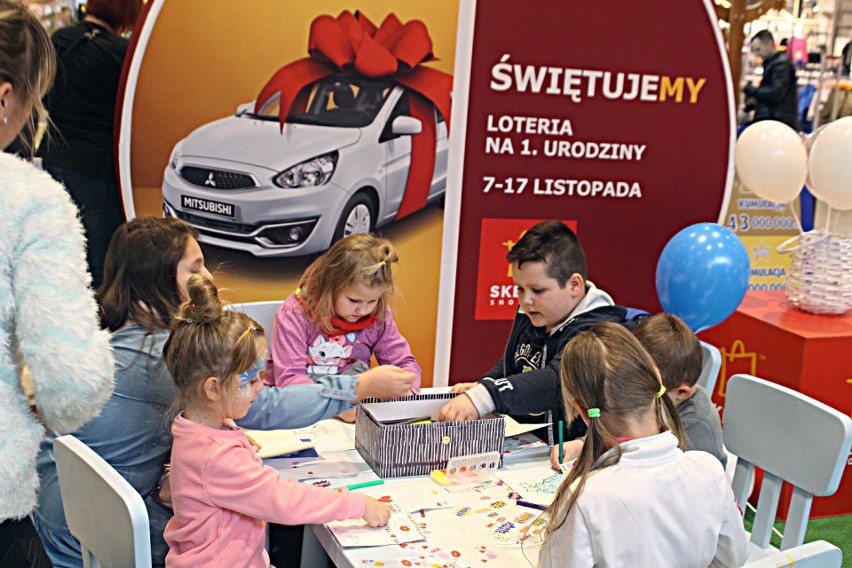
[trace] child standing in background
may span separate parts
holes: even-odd
[[[644,320],[633,333],[654,360],[661,374],[666,393],[677,409],[683,428],[687,450],[698,450],[710,453],[720,461],[724,468],[727,464],[727,455],[724,449],[721,423],[718,412],[705,389],[696,384],[701,374],[703,355],[699,339],[680,318],[672,314],[661,313]]]
[[[215,286],[199,274],[189,278],[189,301],[182,305],[172,324],[172,333],[164,349],[166,362],[185,405],[172,426],[174,440],[170,481],[175,516],[167,525],[164,536],[171,549],[165,561],[167,566],[234,566],[269,567],[269,559],[264,547],[265,530],[263,520],[286,524],[324,523],[333,520],[363,518],[371,527],[387,524],[390,513],[388,507],[365,495],[316,487],[282,479],[277,471],[262,464],[248,438],[232,421],[244,417],[261,388],[266,343],[259,325],[243,313],[224,310]]]
[[[328,375],[356,374],[369,369],[371,356],[375,355],[379,365],[393,365],[418,375],[411,391],[419,392],[421,370],[410,350],[409,345],[396,326],[388,301],[394,289],[391,265],[399,260],[391,242],[371,234],[356,234],[340,240],[307,268],[296,292],[286,299],[276,316],[271,336],[271,353],[267,362],[265,383],[280,387],[298,384],[312,384],[312,378]]]
[[[600,323],[571,340],[563,352],[561,363],[562,395],[569,420],[579,415],[589,424],[582,452],[560,487],[548,512],[549,520],[539,559],[540,567],[571,566],[708,566],[712,562],[727,566],[740,566],[747,560],[747,538],[733,493],[716,459],[704,452],[683,452],[681,424],[652,359],[634,336],[618,324]]]

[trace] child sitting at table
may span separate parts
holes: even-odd
[[[340,240],[308,267],[297,290],[287,298],[277,313],[271,336],[271,352],[267,364],[265,381],[267,385],[282,387],[299,384],[311,384],[316,378],[328,375],[355,374],[368,370],[373,354],[380,365],[393,365],[418,375],[411,391],[419,391],[421,370],[410,350],[409,344],[399,332],[389,305],[389,299],[394,289],[392,266],[399,258],[391,242],[371,234],[355,234]],[[341,417],[350,422],[354,420],[354,412]]]
[[[562,394],[569,419],[580,415],[589,428],[580,456],[560,486],[553,503],[546,513],[549,518],[539,560],[539,567],[572,566],[707,566],[714,561],[726,566],[741,566],[747,558],[747,538],[733,493],[717,460],[705,452],[683,451],[682,427],[671,399],[663,396],[666,390],[651,357],[628,331],[617,324],[601,323],[573,339],[564,350],[561,361]]]
[[[188,281],[189,301],[182,304],[171,325],[171,334],[164,348],[165,359],[185,406],[172,425],[173,443],[170,482],[174,514],[163,535],[171,548],[166,560],[167,566],[238,566],[269,567],[269,558],[264,548],[264,520],[285,524],[325,523],[334,520],[362,518],[371,526],[384,526],[391,515],[387,506],[365,495],[316,487],[281,478],[275,469],[263,465],[253,445],[233,421],[243,417],[262,388],[266,343],[262,328],[244,313],[224,310],[215,286],[202,276],[193,274]]]
[[[684,322],[674,314],[660,313],[643,320],[633,333],[653,358],[662,376],[667,395],[676,407],[683,427],[687,450],[701,450],[713,455],[726,467],[727,455],[723,446],[722,429],[719,414],[705,389],[696,384],[701,374],[703,356],[700,341]]]
[[[562,222],[552,220],[539,223],[524,233],[507,255],[518,294],[518,309],[503,357],[476,383],[462,383],[454,386],[453,392],[464,392],[443,407],[440,416],[442,421],[474,420],[494,411],[510,415],[522,422],[553,422],[553,416],[561,417],[565,412],[561,407],[559,364],[562,351],[569,340],[598,322],[614,322],[629,325],[626,309],[615,305],[611,297],[588,280],[585,254],[576,234]],[[572,423],[565,423],[564,439],[570,440],[584,434],[585,427],[580,419]],[[552,426],[548,426],[547,435],[550,446],[554,443]]]

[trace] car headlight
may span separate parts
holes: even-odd
[[[330,153],[315,157],[293,166],[283,171],[273,178],[274,183],[280,187],[285,188],[314,187],[322,185],[328,182],[332,178],[340,154],[336,151]]]
[[[170,158],[169,165],[171,169],[175,170],[179,169],[181,156],[181,146],[179,145],[174,149]]]

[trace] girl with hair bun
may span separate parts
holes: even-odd
[[[599,323],[569,342],[561,358],[562,393],[568,420],[581,415],[589,428],[579,457],[563,481],[549,510],[546,536],[539,558],[540,567],[571,566],[706,566],[711,565],[740,566],[747,560],[747,542],[738,506],[718,460],[706,452],[684,450],[680,420],[653,361],[635,337],[619,324]]]
[[[398,255],[391,242],[371,234],[355,234],[340,240],[308,267],[297,290],[283,303],[276,316],[271,338],[271,354],[267,365],[266,384],[280,387],[311,383],[321,377],[330,375],[355,374],[368,369],[373,354],[380,365],[392,365],[416,374],[416,379],[410,390],[415,393],[419,390],[421,370],[410,350],[409,344],[399,332],[388,301],[394,290],[392,265],[398,261]],[[343,416],[348,421],[352,421],[352,416]]]
[[[262,327],[243,313],[225,310],[214,285],[202,276],[193,274],[188,281],[189,301],[182,304],[171,326],[171,334],[164,351],[166,363],[178,388],[183,410],[175,419],[172,428],[174,439],[170,480],[174,515],[163,535],[171,548],[166,560],[168,566],[269,566],[269,558],[264,548],[265,529],[258,519],[283,524],[303,524],[362,518],[371,526],[385,526],[390,514],[387,506],[366,495],[317,487],[283,479],[276,470],[263,464],[251,442],[233,420],[244,418],[263,386],[262,379],[267,345]]]

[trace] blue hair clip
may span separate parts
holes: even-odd
[[[249,382],[253,380],[265,369],[266,363],[265,357],[259,357],[255,364],[249,369],[239,374],[238,376],[240,380],[240,388],[245,387]]]

